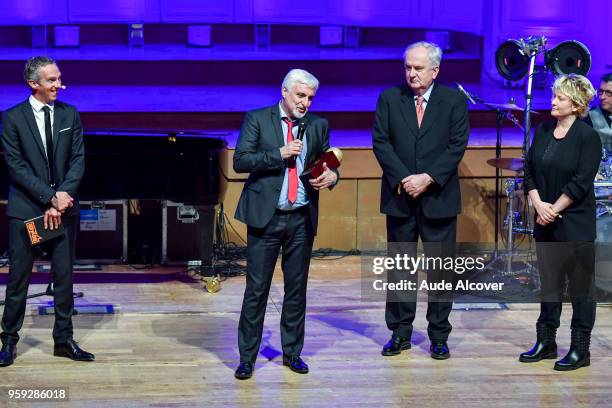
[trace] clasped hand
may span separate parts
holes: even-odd
[[[427,190],[428,186],[433,182],[432,178],[426,173],[422,173],[420,174],[416,174],[405,177],[401,182],[402,189],[412,198],[416,198],[420,195]]]
[[[556,218],[561,216],[554,209],[552,204],[546,202],[540,201],[539,203],[535,203],[534,206],[537,214],[536,221],[539,225],[545,226],[553,222]]]
[[[58,191],[51,200],[51,207],[46,210],[44,214],[43,224],[45,229],[55,230],[60,227],[61,221],[61,216],[66,210],[74,205],[74,199],[66,192]]]

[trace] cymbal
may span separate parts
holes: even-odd
[[[496,108],[507,110],[520,111],[524,111],[524,108],[520,107],[517,105],[513,103],[507,103],[503,104],[497,103],[488,103],[487,105],[491,107]]]
[[[518,171],[523,169],[524,162],[523,158],[494,158],[487,160],[487,164],[497,168],[502,169],[513,171]]]

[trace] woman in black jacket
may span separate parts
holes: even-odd
[[[587,114],[589,103],[596,94],[589,80],[583,76],[570,74],[560,76],[554,81],[551,115],[557,120],[539,125],[526,159],[524,185],[535,210],[536,223],[534,229],[541,285],[541,311],[536,325],[537,341],[532,349],[520,355],[519,362],[531,362],[557,358],[556,331],[559,327],[565,278],[569,278],[569,289],[573,311],[571,327],[571,347],[566,356],[555,363],[554,369],[561,371],[573,370],[590,364],[589,348],[591,331],[594,325],[596,305],[592,295],[595,257],[594,242],[596,235],[596,206],[593,182],[599,167],[602,148],[598,133],[579,119]]]

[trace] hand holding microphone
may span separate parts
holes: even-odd
[[[281,147],[280,150],[281,156],[283,160],[292,160],[294,156],[297,156],[301,154],[303,148],[303,144],[301,140],[296,139]]]
[[[301,120],[298,126],[298,130],[296,138],[281,148],[281,156],[283,160],[288,160],[288,166],[294,166],[295,162],[295,156],[299,156],[302,152],[303,146],[303,140],[306,128],[308,124],[305,120]]]

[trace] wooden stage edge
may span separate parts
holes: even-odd
[[[0,369],[0,406],[117,407],[274,407],[399,406],[434,407],[612,407],[612,308],[608,305],[599,305],[591,350],[592,366],[572,372],[553,372],[553,360],[530,364],[518,363],[518,355],[533,344],[538,305],[509,303],[506,310],[454,310],[450,317],[454,328],[449,340],[452,356],[449,360],[437,361],[429,357],[424,304],[419,302],[411,349],[396,357],[382,357],[379,351],[390,335],[384,323],[384,301],[368,302],[361,298],[360,257],[348,257],[337,260],[313,260],[309,283],[305,346],[302,355],[312,368],[308,375],[295,374],[282,365],[279,325],[283,297],[282,273],[277,269],[269,298],[262,344],[254,377],[247,381],[235,381],[233,372],[238,361],[237,330],[245,277],[233,277],[223,282],[221,291],[215,294],[204,293],[200,282],[186,278],[177,268],[159,268],[146,273],[179,274],[165,282],[76,284],[75,289],[86,293],[77,305],[113,304],[118,313],[102,315],[79,315],[74,318],[76,338],[84,348],[96,354],[96,362],[79,363],[52,356],[52,317],[37,314],[38,306],[47,305],[48,297],[30,300],[14,366]],[[36,403],[14,403],[7,400],[7,389],[43,389],[52,387],[68,389],[69,401]],[[565,306],[558,337],[559,351],[562,356],[569,347],[570,306]],[[123,266],[112,266],[107,271],[118,273],[142,273]],[[30,292],[42,291],[43,285],[32,285]],[[4,298],[4,287],[0,287],[0,297]]]
[[[323,190],[320,196],[319,231],[315,241],[315,248],[331,248],[345,250],[357,249],[362,250],[383,249],[386,241],[385,218],[380,212],[380,187],[382,172],[371,148],[343,148],[344,158],[340,168],[341,180],[333,191]],[[494,242],[495,186],[495,168],[487,164],[487,160],[495,157],[495,147],[468,147],[459,168],[460,182],[462,194],[462,213],[458,219],[458,241],[463,242]],[[233,228],[229,232],[230,241],[238,244],[245,241],[246,226],[233,219],[233,217],[247,175],[233,172],[232,164],[234,149],[226,149],[221,156],[221,169],[225,192],[223,202],[225,211],[232,223]],[[510,147],[502,149],[502,157],[521,157],[521,147]],[[503,171],[502,178],[513,176],[513,172]],[[501,216],[505,210],[506,199],[502,199]]]

